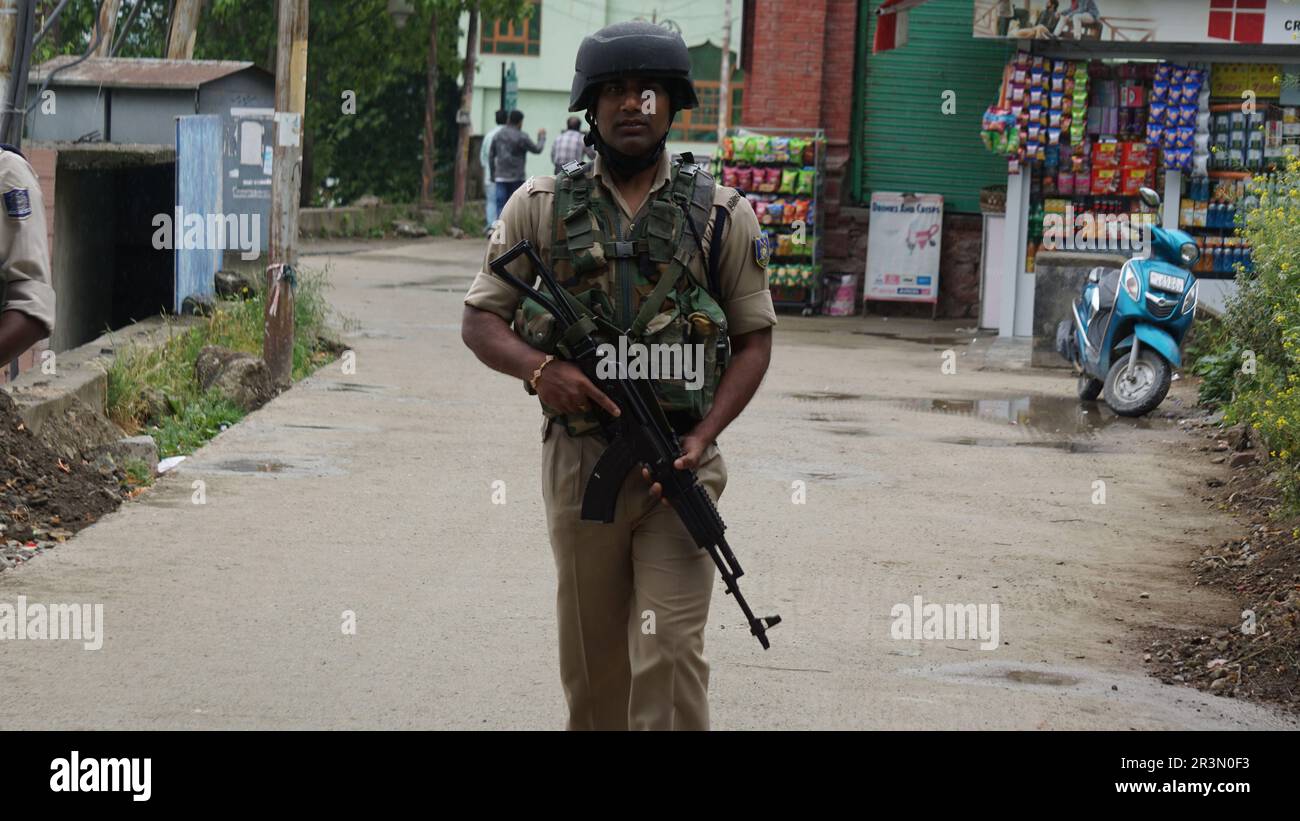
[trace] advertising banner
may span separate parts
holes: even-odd
[[[1055,37],[1067,40],[1118,42],[1211,43],[1254,45],[1300,45],[1300,3],[1287,0],[974,0],[974,36],[986,38],[1045,39]]]
[[[871,197],[865,291],[865,300],[908,301],[930,303],[936,302],[939,282],[940,248],[943,208],[943,196],[927,194],[916,195],[876,191]]]

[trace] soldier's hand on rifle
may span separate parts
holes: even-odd
[[[556,359],[544,368],[536,386],[539,398],[548,406],[562,413],[582,413],[590,410],[595,406],[599,406],[613,416],[618,416],[620,412],[617,404],[595,386],[579,368],[571,363]]]
[[[692,434],[688,434],[680,440],[682,448],[682,454],[674,463],[674,467],[680,470],[695,469],[699,466],[704,452],[709,444],[704,438]],[[668,500],[662,498],[662,485],[657,482],[652,482],[649,491],[652,497],[660,499],[663,504],[668,505]],[[648,468],[643,466],[641,475],[650,482],[652,478]]]

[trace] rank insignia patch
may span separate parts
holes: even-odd
[[[24,219],[32,215],[28,190],[21,188],[13,188],[3,194],[4,206],[8,216],[15,219]]]
[[[765,233],[754,239],[754,255],[756,263],[761,267],[767,267],[771,257],[772,249],[772,245]]]

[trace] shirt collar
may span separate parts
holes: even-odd
[[[610,192],[621,209],[630,217],[635,215],[631,214],[624,199],[612,182],[606,184],[604,158],[598,154],[593,160],[593,169],[592,174],[603,187]],[[655,180],[647,197],[647,203],[655,192],[668,183],[671,178],[671,157],[666,145],[661,153],[657,164]]]

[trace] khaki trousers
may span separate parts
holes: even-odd
[[[696,546],[673,510],[650,498],[649,487],[638,467],[628,473],[618,499],[614,523],[581,521],[581,498],[589,475],[605,446],[597,436],[570,437],[560,424],[543,424],[543,493],[557,574],[557,602],[561,677],[569,710],[569,730],[708,730],[708,664],[703,653],[704,633],[716,570],[707,552]],[[726,485],[726,466],[715,443],[705,451],[697,475],[716,502]]]

